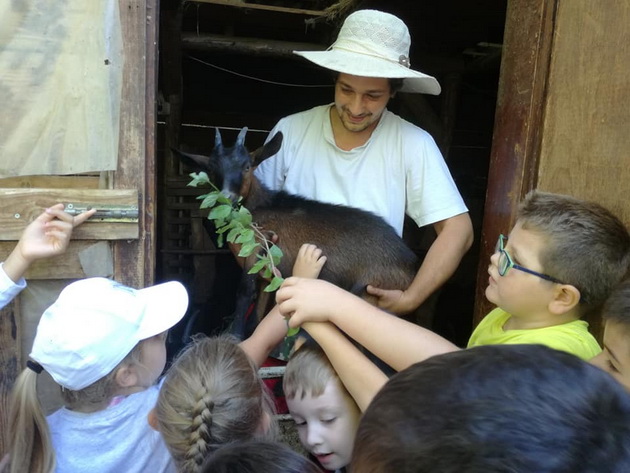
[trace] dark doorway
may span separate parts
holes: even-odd
[[[249,127],[248,146],[252,149],[261,144],[269,131],[279,119],[289,114],[333,101],[331,75],[290,52],[294,49],[325,49],[332,41],[343,18],[357,8],[373,8],[397,14],[408,25],[412,38],[411,67],[436,76],[444,92],[436,97],[401,93],[390,105],[390,109],[431,133],[440,147],[471,214],[476,240],[457,271],[439,295],[432,329],[463,346],[471,333],[477,267],[479,263],[479,239],[483,214],[506,10],[506,2],[501,0],[385,1],[264,0],[238,3],[222,0],[205,0],[195,2],[161,1],[158,144],[159,223],[157,266],[157,280],[178,279],[188,286],[199,317],[189,329],[210,332],[224,328],[224,319],[230,312],[238,271],[226,250],[217,248],[205,233],[195,197],[200,191],[186,187],[189,180],[178,162],[173,162],[168,150],[172,145],[197,152],[208,152],[213,145],[214,127],[222,127],[225,141],[233,140],[241,126]],[[431,232],[417,231],[410,226],[404,237],[420,254],[432,240]],[[337,8],[335,17],[316,14],[328,7]],[[350,10],[342,11],[342,5],[350,5]]]

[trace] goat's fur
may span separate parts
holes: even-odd
[[[216,186],[235,201],[241,195],[243,205],[252,213],[253,221],[267,231],[277,234],[279,238],[277,243],[284,255],[278,267],[284,277],[289,276],[299,249],[304,242],[317,245],[328,258],[321,272],[320,277],[369,300],[365,287],[369,284],[386,289],[406,289],[412,282],[419,264],[418,258],[406,245],[391,226],[380,217],[370,212],[347,206],[329,204],[266,188],[254,175],[255,166],[278,151],[282,140],[281,133],[276,134],[272,140],[251,155],[244,146],[245,129],[240,132],[234,147],[224,147],[217,129],[215,146],[210,156],[194,155],[174,150],[193,169],[205,171]],[[245,268],[251,267],[255,259],[251,258]]]

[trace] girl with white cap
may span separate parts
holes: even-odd
[[[13,392],[10,419],[10,473],[148,472],[155,473],[176,472],[171,458],[159,434],[151,429],[147,422],[147,415],[156,402],[159,386],[155,384],[166,363],[165,335],[185,314],[188,304],[187,290],[179,283],[174,281],[139,290],[129,288],[106,278],[91,278],[72,283],[63,290],[56,301],[42,315],[26,368],[18,377]],[[61,388],[64,407],[45,418],[36,393],[37,376],[44,369]]]

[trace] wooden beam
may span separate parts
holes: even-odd
[[[182,47],[189,50],[214,51],[234,53],[263,55],[289,57],[300,59],[298,56],[293,54],[293,50],[316,51],[326,50],[326,46],[318,44],[295,42],[255,38],[239,37],[234,37],[219,35],[210,35],[212,34],[199,35],[192,33],[182,33]]]
[[[66,189],[70,188],[97,189],[100,187],[100,177],[92,175],[88,176],[51,176],[43,175],[41,176],[25,176],[0,179],[0,188],[55,188]]]
[[[269,5],[248,3],[242,0],[187,0],[191,3],[201,3],[212,4],[242,8],[265,10],[270,11],[294,14],[297,14],[313,16],[324,16],[328,13],[324,11],[306,9],[283,7]]]
[[[46,208],[59,202],[72,203],[77,207],[97,207],[107,205],[133,206],[138,207],[138,191],[130,189],[56,189],[0,188],[0,241],[18,241],[24,228]],[[133,240],[139,237],[138,222],[126,223],[92,222],[88,221],[73,231],[73,239],[86,240]]]

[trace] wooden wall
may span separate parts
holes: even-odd
[[[491,306],[485,299],[484,292],[487,282],[487,262],[493,250],[497,233],[510,231],[518,202],[529,190],[536,188],[597,201],[609,208],[630,225],[630,202],[627,198],[627,183],[630,177],[630,82],[627,77],[630,66],[630,1],[607,2],[604,9],[600,3],[587,0],[511,0],[508,4],[504,47],[482,236],[482,249],[477,281],[475,316],[476,323],[486,314]],[[601,337],[600,327],[596,325],[593,331]]]
[[[628,198],[630,177],[630,52],[630,1],[609,2],[604,9],[600,3],[587,0],[558,1],[548,84],[538,176],[538,187],[544,190],[570,194],[599,202],[612,210],[630,225],[630,202]]]

